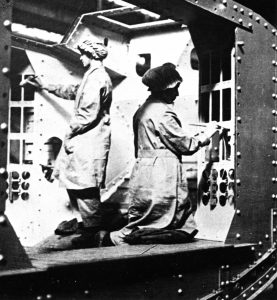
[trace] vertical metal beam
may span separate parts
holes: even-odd
[[[0,271],[21,268],[27,268],[31,266],[30,262],[15,233],[8,219],[4,214],[5,210],[5,202],[7,198],[7,191],[8,187],[7,180],[8,174],[6,169],[7,167],[7,150],[8,118],[10,81],[9,76],[10,78],[11,38],[11,29],[13,0],[0,0],[0,246]]]
[[[255,20],[251,23],[252,33],[237,27],[236,34],[236,51],[235,55],[236,65],[236,145],[237,149],[236,162],[236,208],[240,213],[235,215],[226,242],[235,243],[233,242],[255,243],[259,245],[259,258],[271,246],[270,239],[271,232],[270,211],[276,204],[277,185],[276,138],[277,127],[276,122],[277,110],[275,87],[277,81],[275,73],[275,49],[276,29],[261,18]]]
[[[5,203],[7,196],[6,189],[7,191],[7,173],[6,169],[7,161],[7,143],[8,121],[8,104],[10,84],[9,76],[10,74],[10,66],[11,44],[11,26],[12,10],[13,0],[0,0],[0,215],[4,213],[5,209]]]

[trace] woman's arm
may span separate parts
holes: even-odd
[[[75,100],[76,96],[79,86],[79,84],[73,85],[74,84],[68,85],[64,85],[56,84],[58,85],[53,84],[49,84],[49,85],[43,87],[43,89],[47,90],[48,92],[53,94],[58,97],[69,100]]]
[[[214,124],[208,127],[204,132],[197,135],[193,135],[183,128],[182,129],[181,123],[177,116],[173,111],[167,110],[159,122],[158,129],[160,134],[160,138],[163,143],[170,149],[174,149],[177,154],[184,155],[189,155],[195,153],[201,147],[209,144],[209,140],[211,136],[215,133],[216,129],[216,125]]]

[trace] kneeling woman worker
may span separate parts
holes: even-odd
[[[173,102],[179,94],[177,89],[183,80],[173,64],[167,63],[161,66],[148,70],[141,80],[149,89],[151,94],[142,106],[136,112],[133,119],[134,138],[136,162],[131,175],[129,189],[129,196],[128,223],[125,227],[118,231],[111,232],[108,240],[112,244],[117,245],[127,243],[133,244],[144,243],[163,243],[186,242],[191,241],[197,232],[192,213],[192,206],[188,194],[187,180],[185,176],[185,170],[182,170],[181,155],[192,155],[203,146],[209,144],[209,139],[215,132],[218,126],[214,124],[209,125],[205,132],[196,136],[192,136],[189,131],[182,127],[181,123],[173,109]]]

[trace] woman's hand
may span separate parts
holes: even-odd
[[[71,140],[71,137],[67,134],[65,137],[63,145],[65,150],[66,154],[70,154],[73,153],[74,147]]]

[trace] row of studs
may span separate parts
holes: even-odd
[[[244,26],[250,29],[251,30],[253,26],[252,21],[256,21],[257,23],[261,23],[262,20],[260,16],[258,14],[255,18],[254,13],[252,10],[249,10],[248,15],[247,13],[246,15],[245,8],[239,6],[233,2],[229,1],[233,11],[238,14],[238,18],[237,22],[242,26]],[[227,0],[220,0],[219,3],[219,4],[223,4],[226,8],[229,5]],[[265,20],[263,26],[267,29],[269,29],[270,26],[269,25]],[[235,17],[233,15],[231,18],[226,15],[227,18],[233,21],[235,21]],[[275,34],[277,33],[275,28],[272,28],[272,33]],[[200,1],[196,0],[194,0],[195,3],[200,5]],[[250,20],[250,23],[248,20],[246,17],[246,16],[247,14]],[[212,12],[215,13],[217,12],[217,9],[216,9]],[[246,23],[247,23],[247,25],[243,24]],[[213,0],[215,1],[217,0]]]
[[[7,135],[8,127],[7,123],[3,122],[1,122],[0,127],[1,132]],[[11,24],[12,24],[10,20],[6,19],[3,23],[4,28],[7,30],[11,31]],[[4,167],[0,167],[0,175],[2,180],[6,180],[6,175],[7,173],[5,168]],[[8,223],[4,214],[1,214],[0,217],[0,226],[4,226]],[[8,66],[4,66],[2,69],[2,74],[4,75],[8,75],[10,71],[9,67]],[[3,254],[0,253],[0,264],[2,264],[6,263],[6,260]],[[1,193],[2,199],[6,199],[7,197],[7,193],[6,195],[5,191],[0,191]],[[7,98],[8,94],[8,92],[4,92],[2,95],[3,98]],[[9,45],[4,45],[4,49],[6,52],[9,48]],[[11,10],[11,7],[7,7],[8,10]],[[6,12],[9,13],[9,11]],[[1,144],[4,145],[4,144],[5,143]],[[8,0],[7,3],[9,2]]]
[[[5,134],[7,134],[8,130],[8,126],[7,123],[3,122],[0,125],[0,130]],[[7,172],[5,168],[1,166],[0,171],[0,175],[4,181],[7,177]],[[3,23],[3,25],[6,29],[10,31],[11,29],[11,24],[12,24],[10,20],[5,20]],[[8,75],[10,71],[9,67],[5,66],[2,69],[2,74],[6,76]],[[8,195],[6,192],[7,191],[1,191],[1,195],[5,196],[2,198],[7,199]],[[5,98],[7,97],[8,93],[4,93],[2,96]],[[6,50],[8,50],[8,46],[7,45],[3,48]]]
[[[275,53],[275,57],[272,61],[272,66],[275,67],[277,66],[276,54]],[[274,88],[274,92],[272,95],[273,100],[277,99],[276,88]],[[275,75],[276,72],[274,70],[274,75],[272,78],[273,81],[276,85],[277,79]],[[276,109],[272,110],[272,116],[277,116],[277,110]],[[241,41],[240,41],[236,43],[239,46],[243,46],[245,42]],[[241,93],[242,89],[241,86],[237,86],[237,92]],[[238,57],[236,58],[239,63],[241,63],[242,58],[240,56],[236,56]],[[277,177],[273,177],[271,182],[276,183],[277,181]],[[277,143],[273,143],[272,145],[273,149],[277,149]],[[273,160],[272,163],[273,166],[277,166],[277,160]],[[272,48],[277,51],[276,43],[274,43],[273,45],[272,43]],[[240,178],[236,180],[237,186],[241,184]],[[241,124],[241,117],[237,117],[237,122]],[[241,157],[241,153],[237,150],[237,157],[239,158]],[[277,195],[273,194],[271,199],[277,199]],[[277,132],[277,127],[272,127],[273,132]],[[272,33],[276,36],[276,29],[272,29]],[[239,232],[236,236],[237,240],[241,238]],[[241,215],[241,214],[240,210],[236,210],[237,215]],[[260,18],[256,18],[256,21],[259,22]],[[264,24],[267,29],[268,25],[266,22],[265,24]],[[266,235],[267,240],[268,239],[268,235]],[[237,9],[237,6],[234,8]]]

